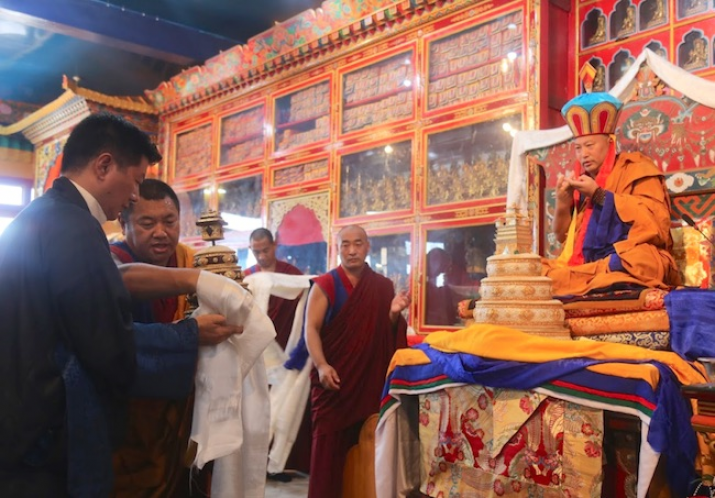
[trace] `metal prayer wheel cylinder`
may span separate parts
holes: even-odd
[[[224,238],[223,227],[227,224],[216,210],[208,210],[202,214],[196,224],[201,230],[202,239],[213,244],[197,251],[193,259],[193,267],[224,276],[238,283],[246,289],[246,284],[243,283],[243,275],[242,268],[238,264],[238,259],[235,251],[229,247],[214,244]],[[190,305],[185,315],[188,316],[199,306],[195,293],[186,297]]]

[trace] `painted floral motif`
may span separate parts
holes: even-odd
[[[688,174],[678,172],[674,174],[667,178],[666,183],[669,190],[674,193],[679,193],[683,192],[692,186],[695,180],[694,177]]]
[[[194,96],[225,84],[230,77],[234,83],[247,76],[250,71],[255,71],[294,52],[326,36],[354,23],[360,23],[362,19],[371,14],[385,10],[398,3],[393,0],[325,0],[319,9],[310,9],[250,39],[247,44],[234,47],[208,60],[205,65],[191,68],[174,77],[168,82],[164,82],[155,90],[146,92],[147,97],[157,107],[161,108],[172,103],[184,105]]]

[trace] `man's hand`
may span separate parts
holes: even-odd
[[[567,177],[560,173],[557,175],[556,192],[555,194],[557,206],[564,206],[569,209],[573,201],[573,195],[574,189],[572,185],[570,175]]]
[[[224,316],[216,314],[209,314],[196,317],[199,330],[199,345],[205,346],[218,344],[224,341],[234,334],[239,334],[243,332],[243,326],[236,326],[227,324]]]
[[[328,390],[340,390],[340,379],[337,373],[333,367],[326,363],[317,368],[320,382],[322,387]]]
[[[592,197],[598,188],[598,184],[596,182],[591,176],[587,175],[582,175],[578,178],[569,180],[570,185],[577,190],[583,194],[588,197]]]
[[[391,303],[390,312],[390,318],[391,322],[395,323],[399,315],[403,310],[409,306],[411,301],[411,297],[408,290],[403,290],[396,294]]]

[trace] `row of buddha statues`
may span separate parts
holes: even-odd
[[[638,33],[665,25],[668,21],[668,0],[645,0],[637,6],[629,0],[622,0],[616,4],[611,12],[607,14],[597,6],[587,13],[582,25],[582,37],[584,48],[610,41],[618,40]],[[707,0],[678,0],[676,6],[676,16],[680,19],[706,12],[709,8]]]

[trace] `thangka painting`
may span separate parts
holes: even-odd
[[[251,232],[255,229],[263,226],[262,217],[263,175],[255,175],[221,183],[218,187],[218,203],[219,211],[226,224],[224,232],[226,239],[220,243],[236,250],[238,255],[239,265],[243,268],[249,267],[248,240]]]
[[[36,192],[41,193],[51,187],[52,183],[60,174],[62,153],[64,145],[69,135],[65,136],[51,141],[36,149],[35,188]]]
[[[300,269],[305,274],[319,275],[327,271],[328,244],[330,240],[329,231],[329,192],[323,192],[315,194],[273,200],[268,203],[268,221],[267,226],[275,236],[278,247],[276,253],[278,259],[286,261]]]

